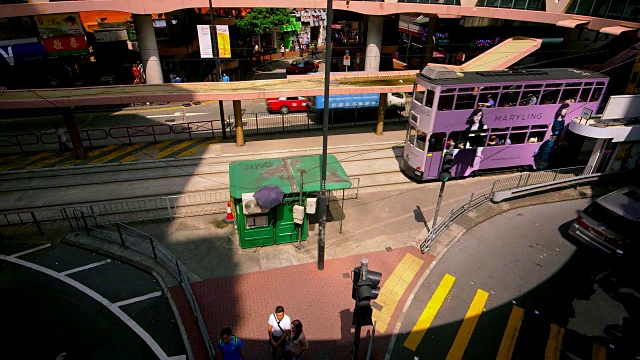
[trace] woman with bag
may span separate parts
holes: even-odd
[[[288,336],[287,341],[287,345],[286,349],[288,354],[287,353],[286,359],[295,360],[302,360],[304,352],[308,349],[308,343],[305,336],[303,332],[303,327],[300,320],[294,320],[291,324],[291,331]]]

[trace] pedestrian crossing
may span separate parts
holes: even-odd
[[[73,152],[62,153],[57,150],[52,150],[30,153],[7,155],[0,155],[0,172],[7,171],[27,170],[103,164],[123,163],[146,160],[182,158],[203,154],[207,147],[219,142],[221,138],[197,138],[199,139],[166,141],[155,143],[138,143],[131,145],[112,145],[89,149],[87,153],[87,159],[78,160]]]
[[[456,284],[456,277],[451,274],[445,274],[402,344],[405,351],[409,350],[414,354],[416,359],[441,359],[454,360],[458,359],[493,358],[497,360],[518,359],[534,359],[557,360],[566,357],[566,353],[577,354],[577,358],[586,359],[603,360],[607,358],[609,348],[584,335],[575,332],[555,323],[534,309],[528,309],[514,301],[504,304],[490,304],[494,307],[486,311],[493,293],[480,288],[474,289],[475,294],[468,293],[467,285],[462,283]],[[452,321],[450,314],[460,310],[460,307],[467,308],[466,313],[460,321]]]

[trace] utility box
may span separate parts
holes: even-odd
[[[309,214],[315,214],[316,212],[317,202],[317,198],[307,198],[306,205],[306,213]]]
[[[303,224],[305,216],[305,209],[303,206],[299,205],[294,205],[293,208],[293,215],[294,223],[299,224]]]

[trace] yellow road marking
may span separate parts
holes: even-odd
[[[372,319],[376,321],[376,330],[382,332],[386,331],[387,327],[400,299],[423,264],[424,261],[410,254],[406,254],[401,261],[396,267],[382,287],[378,297],[375,301],[377,304],[382,306],[381,310],[373,309]]]
[[[410,350],[415,351],[427,330],[430,326],[438,311],[442,305],[452,286],[455,280],[454,276],[447,274],[445,275],[431,298],[427,304],[421,315],[403,345]]]
[[[157,158],[162,158],[170,154],[190,145],[199,140],[195,139],[193,140],[189,140],[181,142],[178,144],[167,149],[161,151],[157,154]]]
[[[545,352],[545,360],[560,359],[561,352],[562,346],[562,342],[565,330],[565,329],[555,324],[551,324],[551,328]]]
[[[184,152],[177,155],[176,158],[179,158],[191,156],[195,155],[198,149],[198,147],[194,147],[194,148],[189,149]]]
[[[108,154],[108,155],[95,159],[89,162],[89,164],[99,164],[108,162],[110,160],[129,152],[135,149],[145,145],[145,143],[139,143],[129,146],[122,146],[122,148],[113,152]]]
[[[599,344],[595,343],[593,344],[592,353],[592,360],[606,360],[607,355],[607,349],[603,346]]]
[[[488,292],[478,289],[458,332],[451,348],[447,356],[446,360],[462,359],[463,356],[469,341],[488,298]]]
[[[513,306],[503,337],[496,360],[510,360],[512,356],[515,345],[519,332],[524,315],[524,311],[521,307]]]
[[[35,169],[40,168],[52,163],[57,162],[66,158],[66,156],[62,153],[57,156],[37,162],[37,163],[25,167],[25,169]]]

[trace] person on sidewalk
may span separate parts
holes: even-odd
[[[303,327],[300,320],[294,320],[291,324],[291,332],[287,338],[287,346],[286,348],[289,353],[288,359],[295,360],[302,360],[304,353],[308,347],[308,343],[305,335],[303,332]]]
[[[66,131],[64,127],[61,127],[56,130],[56,134],[58,139],[59,146],[61,153],[64,153],[72,149],[67,145],[66,140]]]
[[[283,44],[281,44],[280,48],[281,58],[284,59],[285,55],[285,49]]]
[[[223,72],[222,81],[225,82],[229,82],[230,80],[230,79],[225,72],[224,74]]]
[[[317,43],[314,43],[312,49],[312,59],[318,59],[317,54]]]
[[[271,360],[282,360],[285,354],[285,348],[287,335],[289,334],[291,326],[291,320],[284,312],[284,308],[281,306],[276,306],[274,313],[270,314],[268,320],[268,328],[269,342],[271,349]]]
[[[239,338],[232,334],[231,328],[223,328],[220,333],[220,338],[217,345],[216,360],[244,360],[245,358],[244,347],[242,342]]]

